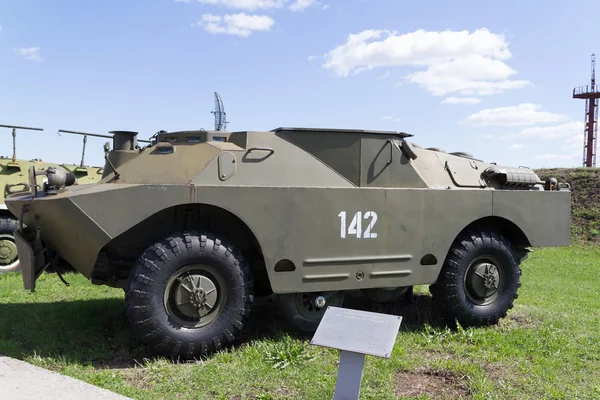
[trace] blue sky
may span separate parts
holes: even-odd
[[[213,91],[221,93],[232,130],[271,129],[281,126],[300,126],[399,130],[415,134],[414,141],[422,145],[440,147],[448,151],[468,151],[485,160],[512,165],[543,166],[581,166],[585,101],[572,99],[572,87],[590,84],[590,53],[600,53],[600,45],[590,15],[599,8],[593,0],[563,1],[492,1],[316,0],[3,0],[0,9],[0,123],[44,127],[44,132],[18,131],[17,156],[24,158],[41,158],[49,161],[79,163],[82,137],[56,134],[58,129],[105,133],[111,130],[137,130],[144,139],[159,130],[213,128]],[[85,158],[88,164],[103,165],[102,139],[89,139]],[[12,152],[10,130],[0,129],[0,153],[8,157]]]

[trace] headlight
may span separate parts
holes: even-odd
[[[49,167],[46,171],[45,170],[48,181],[44,186],[44,190],[49,189],[58,189],[64,186],[70,186],[74,184],[76,179],[74,175],[70,172],[67,172],[62,169],[58,169],[53,167]]]
[[[45,194],[56,194],[58,190],[63,187],[70,186],[76,183],[76,177],[70,172],[68,172],[60,168],[50,167],[45,170],[36,170],[32,165],[30,168],[29,175],[30,185],[32,189],[34,198],[37,193],[38,186],[37,184],[36,177],[40,175],[45,175],[46,178],[41,186]]]

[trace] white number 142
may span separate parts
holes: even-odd
[[[376,211],[367,211],[363,216],[361,210],[355,213],[349,226],[347,226],[347,218],[346,211],[342,211],[337,215],[341,218],[340,225],[340,229],[341,238],[346,238],[347,235],[354,235],[358,238],[377,238],[377,233],[372,232],[374,226],[378,219]],[[370,220],[363,233],[362,228],[362,219]]]

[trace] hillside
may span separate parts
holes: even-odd
[[[542,180],[550,177],[554,177],[560,182],[565,182],[571,184],[572,194],[572,235],[574,240],[591,242],[600,244],[600,168],[557,168],[553,169],[540,169],[535,171]]]

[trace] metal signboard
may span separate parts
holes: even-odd
[[[340,361],[335,391],[334,400],[358,399],[362,377],[365,354],[385,358],[390,357],[402,319],[401,316],[377,313],[336,307],[328,307],[312,339],[310,344],[341,350]]]

